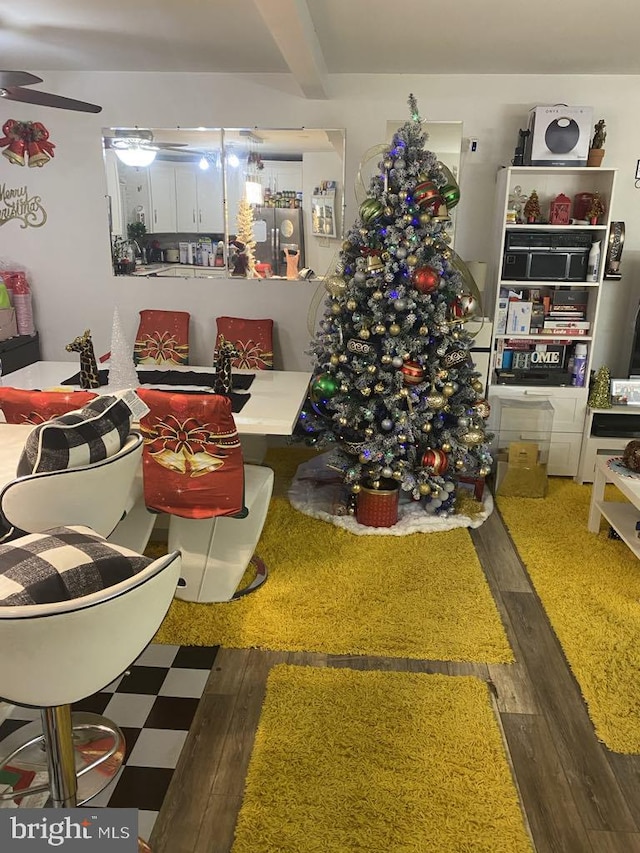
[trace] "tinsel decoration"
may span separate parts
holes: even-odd
[[[256,243],[253,229],[254,221],[253,209],[245,197],[242,197],[239,204],[237,216],[237,239],[244,247],[240,254],[243,256],[241,265],[243,269],[245,277],[251,279],[259,278],[256,268],[255,247]]]
[[[607,409],[612,407],[610,387],[611,387],[611,373],[609,367],[603,365],[597,370],[592,383],[588,399],[588,406],[593,409]]]
[[[113,391],[139,387],[139,381],[133,358],[133,344],[127,337],[124,331],[117,306],[113,315],[111,344],[108,379],[108,390]]]

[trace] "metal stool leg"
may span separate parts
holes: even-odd
[[[77,806],[77,782],[72,728],[71,709],[69,705],[41,709],[41,715],[49,776],[51,803],[54,808],[71,808]]]

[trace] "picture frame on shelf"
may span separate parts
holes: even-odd
[[[611,379],[611,400],[613,405],[623,405],[640,406],[640,379],[622,378],[624,379]]]

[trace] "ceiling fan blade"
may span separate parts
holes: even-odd
[[[32,74],[26,72],[16,71],[0,70],[0,88],[5,87],[31,85],[37,83],[43,82],[42,79]]]
[[[44,106],[93,113],[100,113],[103,107],[74,99],[67,98],[43,91],[25,89],[10,86],[0,88],[0,96],[10,100],[24,102]]]

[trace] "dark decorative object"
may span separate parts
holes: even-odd
[[[515,150],[512,165],[516,166],[520,166],[524,165],[525,148],[527,139],[530,135],[532,131],[528,130],[519,129],[518,133],[519,135],[518,144]]]
[[[613,221],[610,226],[604,278],[611,280],[620,280],[622,276],[620,270],[621,257],[625,238],[625,223],[622,221]]]
[[[73,341],[66,345],[65,349],[70,352],[78,352],[80,355],[80,384],[81,388],[86,390],[100,387],[100,382],[96,360],[90,330],[88,329],[80,336],[76,337]]]
[[[640,440],[634,439],[627,444],[624,450],[622,460],[624,466],[630,470],[636,472],[640,472]]]
[[[606,127],[604,119],[600,119],[596,124],[594,128],[594,134],[591,146],[594,149],[602,149],[606,140]]]
[[[216,394],[228,394],[232,386],[232,359],[238,355],[236,348],[232,342],[225,339],[222,335],[218,337],[215,360],[215,373],[214,390]]]

